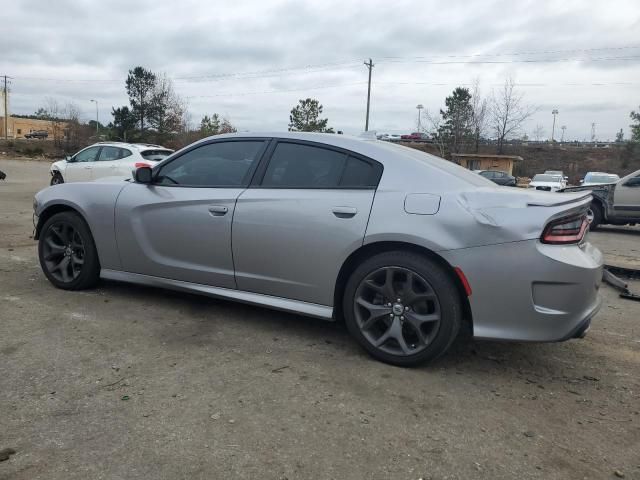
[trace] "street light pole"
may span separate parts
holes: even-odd
[[[551,140],[553,144],[554,138],[555,127],[556,119],[556,115],[559,113],[557,109],[553,109],[552,111],[553,119],[552,136]]]
[[[93,99],[89,100],[92,102],[95,102],[96,108],[96,137],[98,134],[99,123],[98,108],[98,101]]]
[[[416,107],[416,109],[418,110],[418,114],[417,131],[420,132],[421,130],[421,110],[424,108],[422,104],[418,104]]]

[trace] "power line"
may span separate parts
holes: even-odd
[[[184,98],[215,98],[220,97],[243,96],[267,94],[283,93],[304,91],[335,88],[359,85],[363,85],[368,82],[351,82],[353,83],[348,83],[328,85],[323,85],[300,88],[264,91],[242,92],[232,92],[210,95],[200,95],[188,96]]]
[[[549,59],[506,60],[490,60],[468,61],[443,61],[421,60],[410,59],[402,60],[392,60],[385,62],[381,62],[386,64],[395,63],[421,63],[435,65],[458,64],[502,64],[525,63],[553,63],[576,62],[588,62],[611,61],[623,61],[640,59],[640,55],[636,56],[616,57],[586,58],[571,58]]]
[[[416,59],[431,58],[470,58],[477,57],[500,56],[509,56],[532,55],[548,54],[569,53],[581,53],[599,51],[615,50],[636,49],[640,48],[640,45],[624,45],[626,46],[610,47],[606,47],[583,49],[555,50],[532,51],[500,53],[483,53],[463,55],[448,55],[424,57],[422,56],[410,57],[388,56],[379,58],[391,59],[412,58]]]

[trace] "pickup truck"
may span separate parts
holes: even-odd
[[[640,222],[640,169],[614,183],[564,188],[561,192],[591,191],[593,197],[589,214],[592,231],[602,224],[621,225],[634,225]]]
[[[48,137],[48,132],[45,130],[36,130],[28,133],[23,136],[28,139],[34,138],[43,139],[49,138]]]

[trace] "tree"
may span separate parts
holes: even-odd
[[[486,98],[482,98],[479,79],[475,79],[471,96],[472,120],[472,125],[474,140],[474,150],[477,154],[479,147],[480,140],[486,133],[487,112],[488,108]]]
[[[616,134],[616,143],[620,143],[624,142],[624,133],[622,127]]]
[[[200,123],[200,133],[204,136],[209,136],[216,135],[220,133],[220,119],[218,114],[214,113],[210,118],[208,115],[203,116]]]
[[[424,113],[424,115],[427,133],[429,133],[438,149],[439,156],[443,158],[445,157],[447,149],[442,137],[438,133],[440,130],[443,123],[442,117],[440,114],[434,115],[430,114],[430,113],[427,109]]]
[[[543,126],[539,124],[537,124],[533,132],[534,137],[536,142],[540,142],[544,137],[545,131]]]
[[[156,75],[150,71],[138,66],[130,70],[126,81],[126,90],[129,98],[133,113],[139,123],[140,132],[143,132],[145,127],[145,120],[147,120],[151,112],[151,103],[156,91]]]
[[[471,94],[467,88],[457,87],[452,94],[445,99],[446,110],[440,110],[440,114],[443,122],[437,132],[438,136],[446,146],[448,153],[459,153],[464,147],[473,137],[473,108],[471,102]]]
[[[334,133],[333,129],[327,127],[328,119],[321,119],[320,116],[323,111],[323,107],[317,99],[308,98],[304,100],[300,99],[298,104],[291,110],[290,117],[290,122],[288,126],[289,131],[316,132]]]
[[[220,128],[220,134],[233,133],[237,132],[237,130],[235,126],[230,123],[230,122],[227,118],[223,118]]]
[[[112,136],[119,140],[127,141],[128,137],[130,140],[131,134],[135,128],[137,121],[135,116],[128,106],[123,106],[119,108],[112,108],[112,114],[113,120],[109,125],[109,127],[112,131]]]
[[[635,122],[630,125],[631,131],[631,140],[636,142],[640,142],[640,111],[638,112],[632,111],[630,114],[630,118]]]
[[[505,80],[503,88],[497,92],[492,92],[490,107],[490,126],[497,141],[497,153],[502,154],[505,141],[516,137],[524,122],[536,112],[537,108],[523,103],[523,94],[518,93],[515,89],[515,82],[511,77]]]
[[[160,78],[156,77],[153,93],[150,101],[147,115],[149,124],[158,134],[162,141],[167,134],[178,132],[182,129],[183,121],[183,117],[186,111],[186,106],[183,100],[174,92],[172,81],[164,73]]]

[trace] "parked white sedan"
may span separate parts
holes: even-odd
[[[169,156],[174,151],[161,146],[150,144],[138,144],[115,142],[101,142],[90,146],[63,160],[53,163],[50,169],[52,185],[68,182],[92,181],[100,178],[117,176],[130,177],[133,169],[142,166],[153,166],[157,162]]]
[[[529,184],[529,188],[534,188],[537,190],[554,192],[564,188],[567,186],[566,182],[562,175],[550,174],[536,174],[532,180]]]

